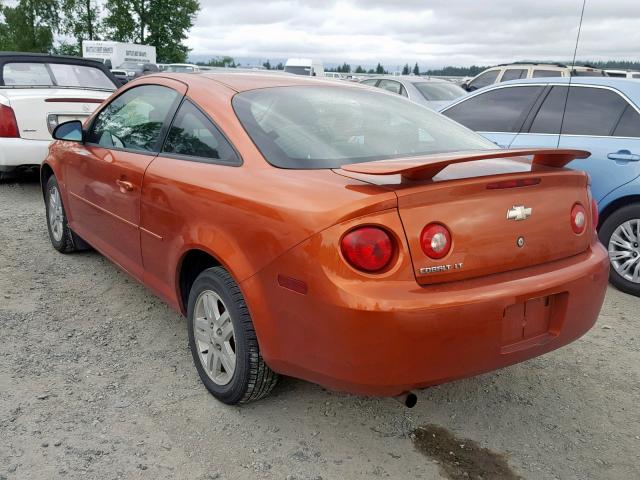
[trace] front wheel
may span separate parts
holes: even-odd
[[[196,368],[202,381],[211,394],[219,400],[227,404],[239,404],[257,400],[269,394],[277,382],[279,376],[268,367],[261,356],[252,320],[243,296],[237,284],[223,267],[214,267],[204,271],[197,277],[189,294],[188,311],[188,330],[190,347]]]
[[[600,240],[608,251],[611,264],[610,280],[613,285],[620,290],[631,295],[640,296],[640,204],[632,204],[619,209],[611,214],[604,222],[599,232]]]
[[[69,253],[76,250],[72,232],[68,225],[59,186],[55,176],[51,176],[48,180],[45,187],[45,205],[48,231],[51,242],[54,248],[60,252],[65,253]]]

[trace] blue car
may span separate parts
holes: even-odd
[[[567,167],[586,171],[591,177],[591,190],[600,212],[599,237],[609,252],[611,264],[611,283],[624,292],[640,296],[640,80],[600,77],[573,77],[569,88],[569,78],[542,78],[504,82],[477,91],[445,107],[441,113],[477,132],[504,148],[540,147],[578,148],[592,152],[590,158],[572,161]]]

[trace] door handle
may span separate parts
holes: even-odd
[[[118,179],[117,181],[116,179],[116,184],[119,186],[122,193],[130,192],[134,190],[134,186],[131,182],[123,180]]]
[[[633,154],[628,150],[620,150],[620,151],[613,153],[608,154],[607,158],[611,160],[623,162],[631,162],[640,161],[640,155]]]

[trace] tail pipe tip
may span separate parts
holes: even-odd
[[[417,403],[417,395],[413,392],[408,391],[392,398],[401,403],[408,408],[413,408]]]

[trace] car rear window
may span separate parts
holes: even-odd
[[[22,87],[48,87],[52,86],[101,89],[106,90],[115,90],[116,86],[106,74],[98,68],[82,65],[54,63],[26,62],[10,62],[3,65],[2,76],[5,86]]]
[[[421,82],[413,84],[426,100],[431,101],[450,101],[465,95],[466,91],[459,86],[451,83],[443,82]]]
[[[423,155],[447,151],[493,149],[494,144],[443,116],[398,96],[356,87],[293,86],[258,89],[237,94],[233,101],[233,106],[240,121],[267,161],[276,167],[302,169],[338,168],[345,164],[392,158]]]

